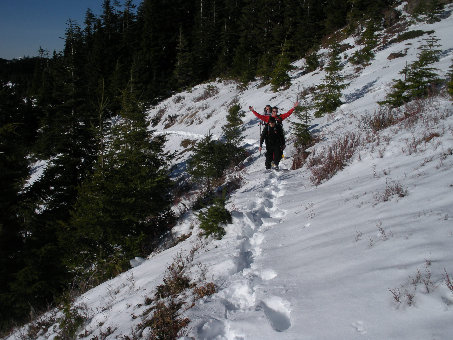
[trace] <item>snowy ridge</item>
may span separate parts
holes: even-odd
[[[166,150],[179,152],[176,162],[182,165],[191,152],[181,152],[183,141],[197,141],[209,131],[218,139],[230,104],[237,100],[245,112],[245,145],[251,154],[240,173],[242,185],[228,200],[227,207],[233,214],[233,223],[226,227],[226,235],[220,240],[199,240],[197,218],[189,211],[174,230],[175,236],[192,235],[174,247],[153,255],[136,267],[86,293],[76,301],[87,320],[78,334],[79,339],[134,339],[149,336],[149,329],[137,332],[147,310],[146,299],[153,297],[156,287],[161,284],[167,268],[178,254],[186,254],[198,246],[192,266],[187,272],[195,282],[201,265],[205,269],[206,280],[216,283],[217,293],[204,297],[182,312],[182,316],[191,319],[184,338],[229,340],[322,339],[451,339],[453,334],[453,291],[447,286],[446,273],[453,276],[453,104],[447,96],[438,96],[413,106],[419,111],[416,119],[402,121],[375,134],[371,133],[364,122],[378,111],[377,101],[383,100],[393,79],[400,77],[399,73],[406,63],[414,61],[423,37],[390,45],[379,51],[369,65],[359,71],[348,63],[343,71],[349,78],[349,85],[344,91],[343,105],[333,114],[314,120],[312,130],[317,132],[321,141],[309,150],[317,154],[348,133],[355,133],[363,140],[349,165],[330,179],[317,186],[311,182],[312,173],[307,165],[297,170],[290,170],[294,148],[289,141],[279,170],[264,171],[264,158],[258,151],[259,126],[257,120],[246,108],[251,105],[259,111],[268,103],[279,106],[281,114],[289,109],[302,90],[320,83],[325,75],[321,70],[303,75],[299,68],[292,73],[292,87],[279,93],[272,92],[269,86],[260,87],[258,81],[243,89],[228,81],[219,81],[201,85],[167,99],[149,111],[156,133],[167,135]],[[444,77],[453,59],[453,18],[450,14],[436,24],[414,23],[408,29],[434,30],[442,46],[442,57],[436,66]],[[43,317],[53,319],[52,325],[36,335],[35,339],[54,339],[57,335],[60,312],[54,311]],[[342,53],[344,59],[358,49],[353,37],[344,41],[354,47]],[[29,330],[25,327],[6,339],[23,339]],[[287,140],[291,141],[290,122],[296,118],[292,115],[284,124]],[[405,51],[407,56],[389,60],[389,53]],[[301,59],[294,66],[304,67]]]

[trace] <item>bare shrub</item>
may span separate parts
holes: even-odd
[[[179,253],[174,260],[167,269],[165,277],[163,279],[163,284],[157,286],[155,294],[157,298],[165,298],[171,296],[176,296],[185,290],[191,287],[190,279],[187,277],[185,273],[187,269],[188,263],[183,257],[181,253]]]
[[[176,104],[179,103],[185,99],[185,97],[180,95],[178,95],[173,98],[173,102]]]
[[[399,289],[397,288],[393,289],[389,289],[389,290],[392,294],[393,298],[396,303],[401,303],[401,293]]]
[[[58,310],[54,309],[54,310],[48,312],[36,318],[30,323],[29,323],[28,327],[18,331],[17,337],[21,340],[35,339],[39,337],[37,335],[46,333],[50,327],[54,325],[57,320],[56,314]]]
[[[182,302],[177,302],[172,299],[169,303],[161,302],[158,303],[150,320],[143,325],[146,327],[151,327],[152,331],[148,339],[176,339],[183,335],[182,331],[186,328],[190,321],[188,318],[181,318],[179,311],[184,303]]]
[[[360,145],[360,137],[354,133],[350,132],[336,141],[332,145],[325,149],[317,156],[314,151],[312,155],[309,159],[308,166],[312,173],[311,180],[313,184],[318,185],[322,183],[322,181],[327,180],[334,176],[339,171],[345,167],[353,156],[355,152]]]
[[[188,149],[193,149],[197,142],[197,140],[185,139],[181,141],[180,146],[185,149],[190,148]]]
[[[451,279],[450,278],[450,277],[445,268],[444,267],[445,277],[444,277],[446,285],[453,294],[453,283]]]
[[[152,127],[154,127],[158,125],[164,115],[166,111],[166,107],[160,109],[159,110],[155,116],[151,119],[151,123]]]
[[[362,124],[366,125],[372,129],[372,131],[377,132],[395,124],[396,124],[397,120],[396,115],[396,110],[386,106],[382,106],[376,111],[374,115],[370,117],[366,116],[362,119]]]
[[[167,116],[167,117],[164,122],[165,123],[164,128],[165,129],[167,129],[174,125],[177,121],[178,115],[174,114],[176,115],[171,115]]]
[[[389,201],[392,197],[396,196],[401,198],[407,196],[408,194],[408,190],[401,185],[400,183],[392,181],[386,181],[386,186],[385,190],[381,193],[375,195],[375,199],[379,202],[385,202]]]
[[[217,286],[212,282],[210,282],[204,285],[195,287],[194,289],[194,293],[195,293],[197,298],[200,299],[204,297],[205,296],[209,296],[217,292]]]
[[[378,230],[380,235],[380,238],[384,241],[390,239],[388,238],[393,236],[393,233],[391,231],[387,232],[385,230],[382,225],[382,222],[379,222],[377,225]]]
[[[193,246],[187,255],[183,256],[183,253],[178,253],[170,266],[168,267],[162,284],[157,287],[153,298],[146,297],[145,301],[145,305],[150,307],[143,312],[143,322],[139,324],[133,332],[132,339],[137,334],[146,339],[175,339],[186,335],[185,330],[190,323],[190,319],[181,315],[196,304],[194,302],[204,296],[210,295],[216,292],[217,288],[214,283],[199,283],[207,279],[205,273],[202,269],[198,279],[199,286],[191,282],[187,274],[189,270],[194,268],[193,264],[194,256],[205,245],[200,241]],[[149,329],[150,333],[144,336],[144,329]]]
[[[409,128],[414,126],[423,115],[424,112],[426,112],[426,107],[432,106],[427,102],[431,99],[426,98],[424,99],[417,99],[412,101],[408,103],[403,106],[403,112],[402,110],[403,115],[400,119],[400,121],[404,122],[404,127]]]
[[[409,275],[409,280],[405,284],[401,285],[402,292],[399,288],[392,289],[388,289],[392,294],[394,301],[399,304],[405,302],[409,306],[413,306],[415,298],[415,294],[418,290],[419,285],[423,285],[426,294],[433,292],[436,288],[436,286],[432,279],[432,275],[429,266],[431,265],[431,261],[427,260],[425,263],[425,269],[423,273],[419,268],[414,278]]]
[[[212,85],[208,85],[204,90],[204,92],[199,96],[195,98],[194,97],[194,102],[198,102],[212,97],[219,93],[219,89],[216,86]]]

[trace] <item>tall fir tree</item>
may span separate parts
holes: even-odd
[[[122,108],[119,119],[109,134],[109,143],[105,144],[106,151],[98,159],[93,175],[84,182],[80,188],[77,201],[65,234],[71,235],[68,240],[63,238],[68,247],[75,239],[78,247],[66,256],[66,264],[73,269],[82,268],[82,275],[93,274],[100,281],[112,277],[128,267],[128,261],[135,256],[146,256],[170,228],[173,218],[170,208],[171,183],[166,165],[168,155],[162,151],[164,140],[160,137],[155,137],[148,131],[143,108],[142,108],[129,88],[122,93]]]
[[[340,51],[338,43],[335,43],[332,47],[328,64],[325,68],[326,75],[325,76],[322,84],[318,85],[314,100],[315,100],[314,108],[316,109],[315,114],[316,117],[320,117],[327,113],[333,112],[342,104],[341,97],[342,93],[341,92],[346,86],[344,81],[344,77],[341,73],[342,68],[340,56]]]
[[[194,78],[193,59],[191,51],[190,53],[188,42],[183,33],[182,27],[180,27],[179,34],[177,49],[176,63],[174,71],[174,77],[176,84],[179,89],[183,89],[188,86],[194,84]]]
[[[30,309],[25,298],[11,291],[11,283],[15,281],[15,275],[24,265],[24,259],[22,255],[24,250],[24,236],[20,212],[21,198],[21,193],[29,173],[29,163],[27,159],[27,146],[23,139],[24,113],[28,109],[24,101],[11,84],[0,82],[0,185],[2,189],[0,195],[0,333],[8,329],[15,320],[23,320]]]
[[[288,72],[292,70],[293,68],[291,64],[291,61],[288,55],[289,44],[286,40],[282,48],[281,54],[279,55],[277,63],[272,73],[271,80],[271,86],[273,91],[276,92],[281,88],[287,87],[291,85],[291,80]]]

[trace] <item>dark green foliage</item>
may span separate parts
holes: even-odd
[[[68,243],[76,239],[78,246],[67,259],[67,263],[73,268],[80,266],[87,269],[93,261],[97,266],[96,276],[101,280],[119,273],[127,267],[128,260],[134,256],[144,256],[152,250],[152,242],[167,232],[173,218],[169,210],[170,200],[169,192],[171,185],[166,168],[166,159],[168,155],[162,152],[164,140],[160,138],[153,138],[148,131],[143,110],[138,104],[130,90],[124,90],[123,94],[121,115],[117,124],[113,126],[105,151],[97,163],[93,175],[83,183],[79,190],[78,199],[68,227],[71,232]]]
[[[194,83],[193,59],[189,49],[188,42],[183,34],[182,28],[180,28],[179,37],[177,48],[177,60],[175,66],[174,75],[177,86],[182,89]]]
[[[345,88],[344,77],[341,73],[342,67],[340,61],[340,52],[338,44],[333,44],[331,53],[328,65],[325,68],[326,74],[323,80],[323,83],[317,87],[317,92],[315,95],[315,102],[314,106],[316,110],[315,117],[321,117],[326,113],[334,112],[342,103],[341,99],[341,90]]]
[[[200,228],[202,229],[205,236],[213,235],[215,238],[220,239],[225,235],[225,231],[223,227],[226,224],[232,224],[232,218],[231,214],[225,207],[225,201],[222,197],[215,200],[213,205],[208,208],[205,212],[199,212],[198,216],[200,223]]]
[[[26,150],[21,132],[24,130],[23,119],[26,107],[23,102],[12,87],[6,84],[0,83],[0,185],[1,189],[0,196],[0,331],[8,326],[9,321],[23,317],[21,309],[24,304],[16,305],[16,296],[11,294],[10,284],[14,281],[17,270],[23,266],[24,259],[21,255],[24,249],[20,212],[21,190],[28,175],[29,165],[26,156]]]
[[[239,104],[233,103],[230,107],[228,113],[226,117],[226,124],[222,128],[224,136],[225,142],[225,157],[227,158],[228,166],[234,166],[240,163],[246,158],[247,154],[245,148],[241,145],[244,138],[242,135],[244,129],[242,119],[245,115],[245,113],[241,108]]]
[[[291,80],[289,74],[287,73],[293,69],[288,53],[288,43],[284,43],[286,44],[283,46],[281,54],[278,56],[277,63],[271,75],[271,79],[272,91],[277,92],[279,88],[287,87],[291,84]]]
[[[230,107],[226,119],[227,123],[222,127],[223,135],[224,133],[225,142],[230,145],[234,145],[238,146],[242,142],[244,138],[242,135],[244,129],[242,119],[245,115],[245,111],[241,110],[241,106],[237,103],[233,103]]]
[[[413,30],[411,31],[407,31],[398,35],[396,38],[392,39],[389,43],[394,43],[401,42],[407,40],[414,39],[418,37],[422,36],[426,34],[432,34],[435,32],[433,31]]]
[[[405,78],[396,80],[395,79],[392,87],[393,91],[387,95],[386,100],[379,103],[382,105],[388,104],[392,107],[397,107],[414,99],[427,97],[435,88],[441,82],[436,72],[438,70],[431,65],[439,60],[440,51],[436,49],[438,39],[434,37],[427,39],[418,55],[418,59],[414,62],[403,69],[400,73]]]
[[[212,139],[212,134],[208,134],[196,144],[193,155],[188,162],[188,173],[197,180],[201,181],[207,190],[210,191],[212,187],[212,182],[214,179],[218,179],[222,176],[224,171],[228,166],[230,162],[227,156],[229,154],[228,145],[224,143]]]
[[[73,305],[73,300],[67,297],[65,297],[60,305],[63,315],[58,321],[59,325],[59,335],[54,339],[59,340],[65,340],[76,339],[76,335],[79,330],[82,326],[87,320],[87,316],[82,314],[81,308],[77,306]]]
[[[319,58],[317,54],[317,51],[313,51],[315,52],[310,53],[305,57],[306,61],[306,66],[307,64],[306,71],[308,72],[312,72],[316,70],[320,65],[319,62]]]
[[[242,135],[242,118],[245,114],[241,109],[239,105],[233,103],[229,110],[227,117],[227,122],[222,128],[224,135],[224,141],[217,141],[212,139],[212,134],[208,134],[195,145],[193,154],[188,163],[188,171],[191,176],[202,184],[207,192],[211,192],[213,181],[221,178],[224,174],[225,170],[240,163],[247,155],[245,149],[239,145],[243,139]]]
[[[309,128],[310,116],[309,111],[311,108],[306,102],[304,105],[300,105],[296,107],[294,115],[299,119],[291,123],[292,125],[293,133],[295,137],[295,144],[296,148],[301,149],[305,149],[311,144],[312,138]]]
[[[439,17],[442,12],[444,8],[444,1],[440,0],[423,0],[421,1],[414,1],[413,8],[410,9],[413,15],[417,17],[421,15],[426,15],[427,21],[429,23],[433,23],[440,20]]]
[[[367,25],[362,37],[362,42],[365,46],[360,50],[354,53],[350,60],[354,64],[365,64],[374,58],[374,54],[373,50],[377,45],[377,39],[375,33],[377,29],[376,24],[373,20],[370,20]]]
[[[453,98],[453,64],[451,64],[449,70],[447,80],[447,90],[451,97]]]

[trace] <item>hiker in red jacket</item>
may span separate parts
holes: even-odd
[[[270,117],[274,117],[277,123],[281,124],[284,119],[288,118],[299,104],[298,102],[295,102],[293,108],[288,111],[287,113],[280,115],[278,115],[278,108],[273,106],[271,116],[263,115],[260,114],[256,112],[252,106],[249,106],[249,109],[253,112],[255,116],[261,120],[266,124],[268,123]]]

